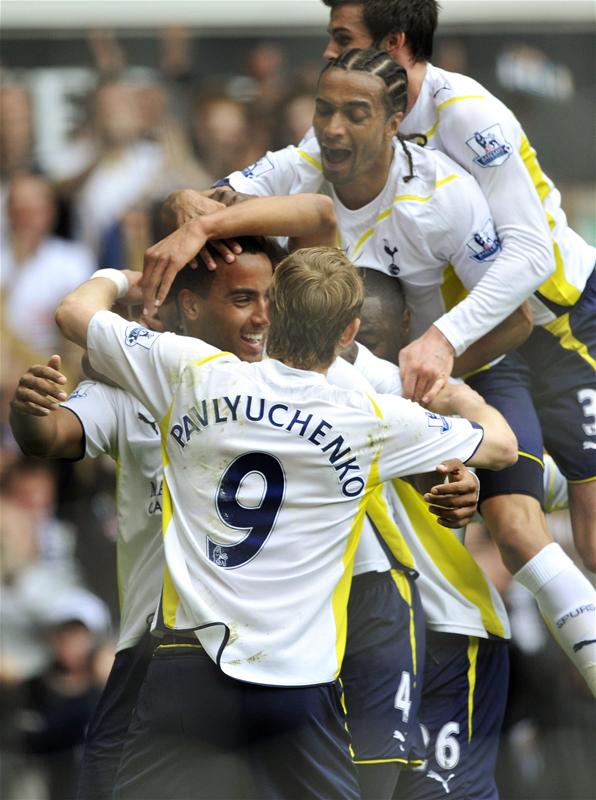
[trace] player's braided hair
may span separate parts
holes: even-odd
[[[380,77],[384,82],[386,89],[382,99],[387,118],[397,113],[405,113],[407,102],[407,73],[405,69],[391,58],[387,52],[371,48],[352,48],[342,53],[336,58],[329,61],[323,69],[321,74],[332,67],[346,71],[363,71]],[[412,134],[405,136],[398,134],[397,138],[408,160],[409,168],[409,174],[403,178],[406,183],[414,177],[412,156],[410,151],[407,147],[406,141],[415,140],[422,145],[426,144],[426,137],[422,134]]]

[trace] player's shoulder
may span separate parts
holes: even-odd
[[[517,121],[510,109],[498,98],[475,79],[463,74],[451,72],[429,65],[428,72],[429,85],[425,88],[430,94],[440,118],[440,125],[444,135],[446,131],[467,133],[472,129],[476,130],[480,126],[489,127],[495,125],[500,125],[508,130],[518,125]]]
[[[412,176],[406,183],[403,178],[405,165],[402,165],[402,174],[399,189],[394,199],[395,206],[401,216],[406,216],[422,225],[427,218],[432,224],[432,215],[443,207],[451,205],[456,194],[461,201],[462,193],[468,193],[475,184],[473,176],[446,154],[429,146],[423,147],[409,141],[406,145],[412,160]]]

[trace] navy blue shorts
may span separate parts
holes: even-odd
[[[135,708],[114,790],[114,800],[178,800],[182,798],[287,800],[359,800],[359,791],[338,685],[334,683],[307,687],[270,687],[237,681],[224,674],[198,644],[172,644],[157,646]]]
[[[77,794],[78,800],[111,800],[115,780],[122,753],[122,749],[131,720],[133,710],[157,641],[147,632],[136,646],[117,652],[109,677],[89,726],[86,737]]]
[[[535,496],[543,505],[542,457],[543,447],[547,450],[570,483],[584,483],[596,479],[596,270],[589,280],[579,300],[569,311],[544,327],[536,327],[527,341],[495,366],[471,376],[467,382],[504,415],[518,438],[520,457],[515,466],[497,472],[478,470],[481,485],[480,502],[489,497],[501,494],[517,493]]]
[[[509,651],[506,641],[427,631],[427,642],[423,696],[420,713],[423,736],[426,743],[424,768],[402,772],[395,796],[396,800],[443,800],[447,794],[454,800],[499,800],[494,775],[500,732],[506,707],[509,669]]]
[[[489,497],[506,494],[525,494],[536,498],[542,506],[544,500],[543,477],[543,438],[539,418],[533,402],[531,391],[531,375],[529,366],[518,352],[513,351],[497,364],[468,378],[467,383],[491,405],[498,409],[510,425],[518,440],[519,460],[511,467],[497,471],[478,469],[477,474],[480,481],[480,504]]]
[[[415,579],[396,569],[385,572],[370,572],[354,577],[348,607],[347,644],[341,674],[355,763],[360,764],[395,762],[405,766],[409,761],[413,738],[418,735],[418,710],[421,702],[425,641],[425,622]]]

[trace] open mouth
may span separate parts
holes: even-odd
[[[351,150],[343,148],[331,148],[326,146],[322,146],[322,153],[324,161],[329,165],[334,166],[341,165],[351,157]]]
[[[252,349],[256,351],[260,351],[263,347],[265,335],[262,331],[261,333],[251,333],[241,334],[241,338],[244,343],[248,345]]]

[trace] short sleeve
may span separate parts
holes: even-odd
[[[260,196],[285,195],[300,193],[317,192],[323,180],[322,169],[317,141],[313,139],[306,142],[300,147],[290,146],[278,151],[269,151],[256,162],[243,170],[229,174],[224,182],[237,191]]]
[[[482,442],[484,431],[478,424],[462,418],[442,416],[426,410],[416,403],[389,395],[377,395],[374,400],[388,430],[388,438],[380,453],[379,470],[382,482],[396,477],[432,471],[445,459],[457,458],[465,462],[469,460]]]
[[[116,458],[117,452],[118,410],[118,400],[121,390],[101,383],[90,381],[85,381],[80,383],[61,406],[68,409],[76,415],[80,422],[85,436],[85,457],[94,458],[102,454],[106,454]]]
[[[124,319],[108,310],[95,313],[89,325],[87,343],[90,364],[96,372],[115,382],[119,387],[129,392],[152,412],[156,419],[161,421],[167,412],[182,372],[188,364],[218,355],[222,352],[200,340],[168,333],[161,334]]]

